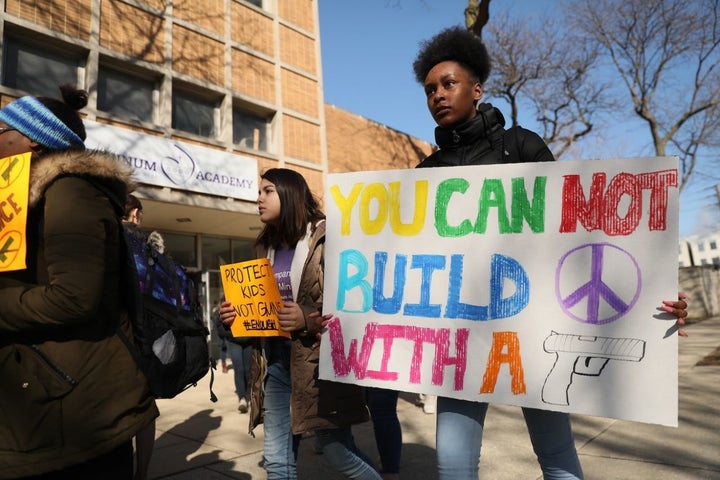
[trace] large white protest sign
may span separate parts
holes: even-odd
[[[329,174],[326,193],[327,229],[325,260],[324,312],[334,314],[321,343],[320,378],[329,380],[482,401],[672,425],[677,425],[677,340],[675,318],[658,310],[662,300],[677,298],[678,187],[677,158],[663,157],[613,160],[481,166]]]

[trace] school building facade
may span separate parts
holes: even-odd
[[[60,98],[59,85],[68,83],[89,91],[89,103],[82,111],[88,134],[87,146],[113,151],[134,168],[139,185],[136,193],[144,205],[143,228],[163,233],[167,250],[196,277],[207,309],[222,294],[218,265],[246,260],[253,257],[253,242],[261,228],[255,203],[259,173],[271,167],[293,168],[304,175],[313,191],[322,198],[326,173],[412,167],[433,150],[431,145],[362,117],[324,103],[317,0],[0,0],[2,19],[0,25],[0,106],[26,94]]]

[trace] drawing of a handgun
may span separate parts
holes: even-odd
[[[640,362],[644,356],[645,350],[645,341],[632,338],[619,338],[573,335],[574,334],[560,334],[552,330],[550,335],[544,340],[543,347],[546,353],[556,353],[556,361],[547,376],[542,389],[542,399],[544,403],[559,405],[569,405],[569,390],[572,383],[574,374],[589,376],[600,376],[604,368],[610,360],[618,360]]]

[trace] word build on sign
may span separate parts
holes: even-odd
[[[338,276],[337,311],[348,311],[362,313],[372,310],[387,315],[399,314],[423,317],[475,320],[490,320],[509,317],[518,314],[529,302],[529,278],[523,267],[515,259],[495,253],[490,259],[490,276],[487,284],[471,285],[470,290],[490,291],[490,302],[486,305],[477,305],[461,301],[465,255],[455,254],[449,256],[439,255],[414,255],[410,256],[399,254],[395,254],[395,267],[389,279],[386,270],[388,252],[375,252],[372,285],[367,279],[369,275],[369,262],[362,252],[355,250],[340,251]],[[420,303],[403,303],[409,270],[414,270],[420,278]],[[448,287],[444,295],[447,300],[443,311],[442,305],[430,303],[430,291],[438,289],[432,284],[437,278],[434,272],[446,272],[442,280]],[[346,294],[356,289],[361,292],[362,302],[359,310],[346,307]],[[392,286],[392,295],[384,296],[386,282]],[[514,293],[505,297],[504,292],[509,289],[509,285],[514,285]]]

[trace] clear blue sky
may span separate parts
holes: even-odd
[[[464,25],[464,11],[468,0],[319,0],[320,34],[325,102],[337,106],[434,144],[434,123],[427,110],[422,88],[415,80],[412,73],[412,64],[418,49],[418,44],[444,28],[455,25]],[[712,189],[705,185],[695,188],[686,188],[681,197],[680,235],[698,233],[698,220],[709,205],[716,203]],[[615,151],[608,155],[617,157],[653,155],[648,146],[639,145],[635,138],[648,139],[647,134],[637,121],[623,122],[613,140]],[[556,0],[494,0],[491,4],[491,16],[502,9],[519,15],[546,16],[558,11],[560,2]],[[521,114],[520,123],[527,128],[538,130],[531,116]]]
[[[413,79],[412,66],[420,41],[427,39],[442,29],[454,25],[464,25],[464,11],[468,0],[319,0],[319,8],[325,101],[421,139],[434,143],[434,123],[427,110],[422,87]],[[556,0],[494,0],[490,6],[535,15],[557,4]]]

